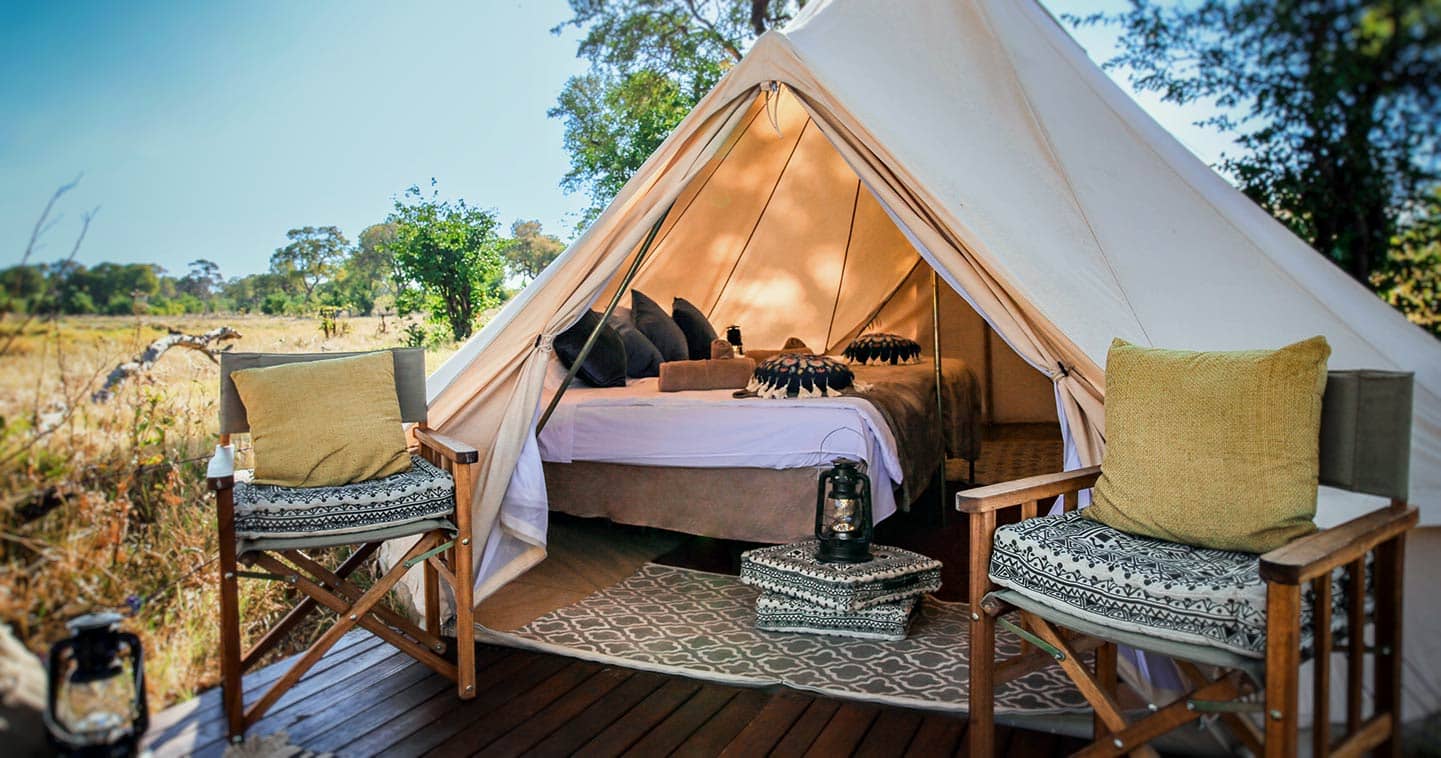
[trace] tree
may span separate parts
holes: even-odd
[[[343,302],[359,314],[368,315],[372,313],[378,301],[394,295],[394,257],[386,246],[395,240],[396,226],[390,223],[369,225],[360,233],[357,244],[341,268],[339,278]]]
[[[1129,10],[1071,20],[1077,23],[1111,23],[1121,27],[1120,53],[1106,65],[1127,68],[1133,86],[1178,104],[1209,102],[1219,111],[1201,123],[1233,136],[1241,152],[1224,156],[1221,165],[1249,196],[1359,281],[1368,282],[1386,264],[1388,250],[1408,218],[1415,217],[1437,179],[1438,143],[1441,139],[1441,3],[1436,0],[1204,0],[1164,6],[1153,0],[1133,0]]]
[[[306,300],[311,300],[318,285],[332,276],[337,265],[345,256],[349,243],[339,229],[333,226],[319,227],[306,227],[289,230],[287,236],[291,243],[275,251],[270,260],[272,273],[280,274],[296,282],[303,288]]]
[[[565,245],[556,237],[542,233],[542,224],[536,220],[517,220],[512,223],[511,230],[512,239],[505,247],[503,252],[509,274],[527,280],[533,280],[565,249]]]
[[[1406,226],[1394,241],[1385,264],[1371,276],[1371,282],[1382,298],[1402,312],[1412,322],[1441,338],[1441,192],[1433,198],[1427,214]]]
[[[175,284],[178,292],[191,295],[202,301],[207,301],[215,294],[215,290],[223,281],[218,264],[206,259],[198,259],[188,263],[188,273]]]
[[[590,62],[590,72],[569,79],[549,115],[564,121],[564,144],[571,157],[571,168],[561,182],[567,192],[586,191],[591,199],[581,224],[592,222],[631,176],[680,121],[738,60],[756,36],[786,20],[805,0],[569,0],[573,18],[551,30],[557,34],[569,26],[586,30],[576,54]]]
[[[501,253],[504,242],[497,232],[498,223],[493,212],[469,206],[464,200],[440,201],[434,191],[427,199],[418,187],[411,187],[396,202],[385,222],[395,226],[395,236],[382,246],[394,256],[398,276],[402,283],[417,287],[433,320],[447,324],[455,340],[463,340],[471,335],[478,313],[503,301],[504,262]]]

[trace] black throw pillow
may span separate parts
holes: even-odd
[[[626,383],[627,358],[624,344],[618,332],[609,325],[602,325],[597,340],[576,374],[583,382],[596,387],[623,387]],[[554,349],[567,370],[572,366],[589,336],[601,322],[601,314],[592,310],[583,315],[579,321],[554,339]]]
[[[607,320],[607,324],[616,330],[623,342],[627,360],[626,374],[631,378],[655,377],[659,376],[659,365],[663,360],[661,353],[650,340],[633,325],[629,319],[619,313],[613,313]]]
[[[718,337],[716,332],[706,317],[693,304],[682,298],[675,298],[673,302],[672,318],[685,335],[689,359],[694,360],[710,359],[710,343]]]
[[[636,328],[653,343],[662,356],[664,361],[688,360],[690,356],[686,335],[671,317],[653,300],[639,291],[632,289],[632,315]]]

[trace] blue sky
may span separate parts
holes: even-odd
[[[501,219],[540,218],[547,230],[568,238],[585,198],[563,194],[558,182],[568,168],[560,122],[545,116],[567,77],[585,68],[575,57],[576,34],[552,35],[549,30],[569,17],[564,0],[430,0],[426,2],[150,2],[5,0],[0,12],[0,267],[17,262],[34,221],[53,188],[83,173],[39,259],[62,256],[85,208],[100,207],[79,258],[83,263],[153,261],[178,274],[196,257],[215,259],[226,276],[262,271],[290,227],[336,224],[353,240],[361,229],[384,218],[395,194],[435,177],[442,195],[497,209]],[[1205,160],[1214,161],[1223,144],[1188,124],[1193,117],[1142,98],[1142,103]],[[1081,13],[1118,4],[1116,0],[1046,0],[1052,11]],[[1108,55],[1112,35],[1103,30],[1080,33],[1093,58]]]

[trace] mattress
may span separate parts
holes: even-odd
[[[813,398],[789,400],[734,398],[731,390],[660,393],[656,378],[630,380],[625,388],[570,387],[538,439],[541,459],[547,463],[596,462],[663,467],[792,469],[822,466],[841,456],[865,462],[873,484],[873,516],[878,521],[897,510],[893,488],[902,484],[904,477],[897,442],[883,415],[867,400],[857,397]]]

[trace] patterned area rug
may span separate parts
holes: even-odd
[[[835,697],[860,699],[893,705],[963,712],[967,710],[968,649],[966,605],[925,599],[912,622],[909,638],[895,642],[763,631],[754,628],[756,591],[733,577],[647,563],[638,573],[573,605],[556,610],[511,633],[485,632],[501,643],[648,670],[741,685],[784,685]],[[1085,701],[1056,667],[1049,667],[1004,685],[997,693],[998,713],[1051,713],[1086,710]],[[1020,640],[998,629],[998,651],[1010,656],[1018,652]]]

